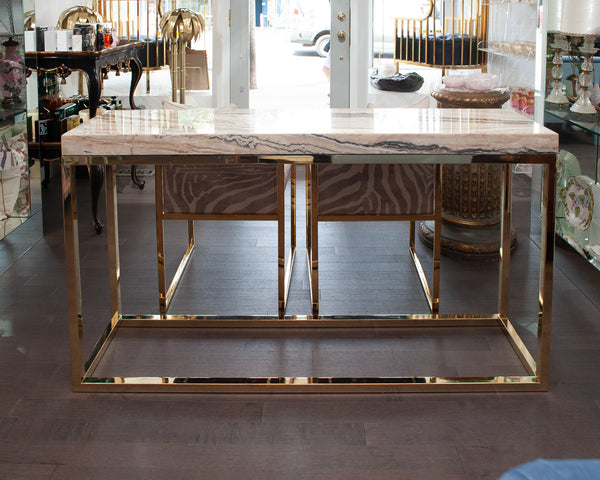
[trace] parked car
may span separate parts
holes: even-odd
[[[291,10],[292,18],[290,32],[291,32],[290,41],[294,43],[299,43],[306,47],[314,47],[319,56],[324,57],[328,54],[325,47],[330,42],[330,0],[296,0]],[[373,10],[373,44],[374,52],[392,54],[394,49],[394,18],[401,16],[411,16],[419,17],[425,14],[429,8],[429,0],[375,0]]]
[[[329,0],[298,0],[292,10],[292,24],[290,41],[294,43],[299,43],[306,47],[314,47],[319,56],[324,57],[327,55],[326,46],[330,40],[330,4]]]

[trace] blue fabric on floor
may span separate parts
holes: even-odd
[[[532,462],[526,463],[508,471],[501,476],[499,480],[585,480],[600,479],[600,460],[551,460],[539,459]]]

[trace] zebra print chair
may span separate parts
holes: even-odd
[[[318,234],[318,223],[326,221],[410,221],[409,250],[432,313],[439,313],[439,294],[441,239],[441,166],[432,164],[315,164],[306,166],[307,187],[306,185],[307,207],[307,247],[309,266],[312,308],[314,317],[319,315]],[[433,270],[432,285],[430,289],[422,266],[415,249],[415,222],[417,221],[434,221]]]
[[[157,246],[159,281],[159,303],[161,313],[166,313],[194,248],[194,220],[272,220],[278,223],[278,312],[281,317],[285,315],[286,306],[296,246],[296,166],[282,163],[262,164],[246,164],[210,165],[156,165],[156,206]],[[188,247],[168,288],[165,271],[164,220],[188,220]],[[285,190],[288,183],[290,190],[291,212],[290,218],[291,244],[286,263],[285,246]],[[181,105],[165,101],[162,108],[181,109]]]

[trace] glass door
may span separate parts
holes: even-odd
[[[229,79],[229,102],[241,107],[262,108],[274,108],[281,105],[310,108],[351,106],[352,81],[358,77],[351,75],[353,48],[351,38],[354,33],[351,12],[359,0],[230,0],[231,21],[230,28]],[[362,1],[360,9],[370,11],[369,2]],[[221,75],[227,73],[223,68]]]
[[[329,54],[329,63],[331,68],[330,77],[330,86],[331,108],[350,107],[350,90],[351,74],[351,52],[350,45],[354,42],[351,42],[351,31],[352,21],[350,0],[331,0],[331,48]]]

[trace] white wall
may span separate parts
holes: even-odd
[[[60,13],[69,8],[75,6],[83,6],[92,7],[93,1],[91,0],[35,0],[36,24],[40,26],[56,27]]]

